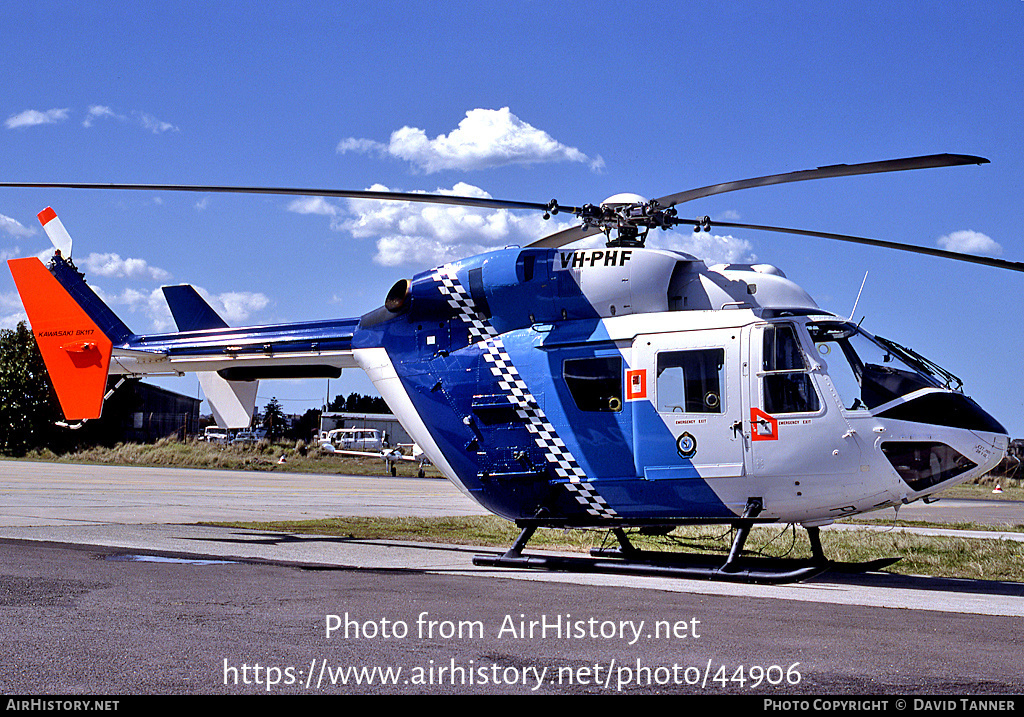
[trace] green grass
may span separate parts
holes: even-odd
[[[1024,544],[1005,540],[923,536],[902,532],[825,530],[821,533],[824,552],[830,559],[842,562],[864,562],[886,557],[902,557],[899,562],[884,570],[893,574],[935,576],[953,578],[1024,582]],[[232,527],[300,534],[327,535],[362,540],[403,540],[502,548],[509,547],[519,532],[511,522],[495,517],[476,517],[414,518],[372,518],[346,517],[298,522],[228,523]],[[731,543],[732,531],[724,526],[679,527],[667,536],[647,536],[633,532],[629,539],[641,549],[698,552],[726,557]],[[769,557],[808,558],[811,553],[806,531],[777,526],[754,529],[747,543],[747,553]],[[616,542],[606,531],[540,529],[528,545],[529,550],[553,550],[583,552],[602,545],[614,546]]]
[[[47,450],[32,452],[24,460],[43,460],[51,462],[158,467],[168,466],[228,470],[248,470],[338,475],[387,475],[386,467],[382,459],[332,455],[309,449],[304,442],[270,444],[264,441],[254,446],[219,445],[196,441],[182,442],[170,439],[165,439],[152,444],[118,444],[113,447],[97,447],[59,456]],[[403,461],[396,464],[397,475],[401,477],[415,477],[419,468],[418,462]],[[440,473],[431,466],[427,466],[425,476],[440,478]]]

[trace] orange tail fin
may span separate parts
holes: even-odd
[[[98,418],[101,414],[112,350],[112,342],[38,258],[25,258],[7,261],[12,273],[66,420],[78,420]]]

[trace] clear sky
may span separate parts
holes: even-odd
[[[538,202],[595,203],[623,190],[653,197],[718,182],[821,166],[945,152],[981,155],[992,164],[818,181],[734,192],[688,204],[684,214],[837,232],[1024,259],[1021,213],[1024,161],[1020,135],[1024,108],[1024,1],[922,2],[769,3],[473,2],[140,2],[4,2],[0,46],[0,180],[179,183],[444,191]],[[525,243],[559,227],[529,214],[248,196],[0,189],[0,251],[4,258],[39,254],[49,247],[34,215],[52,205],[75,240],[75,263],[136,333],[170,330],[172,323],[157,288],[168,283],[195,283],[232,325],[360,315],[380,305],[394,280],[485,248]],[[966,390],[1019,437],[1024,437],[1022,274],[817,239],[723,230],[694,244],[688,231],[659,233],[656,241],[713,259],[775,263],[827,309],[849,315],[866,272],[867,279],[856,317],[870,331],[910,346],[963,378]],[[327,382],[264,382],[259,403],[275,396],[293,413],[323,403]],[[1,325],[13,326],[23,314],[7,271],[0,275]],[[374,391],[355,370],[330,384],[330,394]],[[171,387],[195,396],[199,384],[190,376]]]

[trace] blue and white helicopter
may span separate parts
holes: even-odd
[[[431,463],[470,497],[523,530],[503,556],[479,556],[478,565],[669,574],[730,581],[783,582],[804,579],[830,567],[820,545],[819,527],[841,518],[910,502],[987,473],[1005,456],[1010,440],[1004,427],[961,391],[957,377],[912,351],[826,311],[777,268],[765,264],[708,266],[696,256],[644,247],[648,231],[684,225],[710,231],[710,219],[680,219],[677,206],[709,195],[775,184],[872,173],[987,163],[980,157],[944,154],[852,165],[838,165],[714,185],[650,200],[620,194],[599,205],[569,206],[476,198],[388,192],[216,186],[0,183],[4,186],[285,194],[426,202],[574,214],[581,223],[520,248],[506,248],[442,265],[394,284],[380,307],[350,319],[230,328],[189,285],[163,289],[179,331],[154,335],[136,335],[100,300],[71,261],[71,239],[50,208],[39,215],[57,250],[48,267],[36,258],[10,260],[10,266],[67,421],[99,417],[109,377],[197,373],[220,426],[249,425],[259,379],[338,377],[343,369],[362,368]],[[724,524],[736,529],[729,557],[714,562],[634,548],[628,529],[663,532],[688,524]],[[537,527],[610,529],[618,548],[575,559],[525,555],[523,550]],[[751,526],[762,523],[799,524],[809,532],[811,559],[763,563],[742,554]],[[716,226],[801,234],[919,252],[1021,271],[1024,264],[845,235],[717,221]],[[604,233],[604,248],[570,248],[573,242]]]

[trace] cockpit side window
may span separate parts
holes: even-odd
[[[923,388],[943,386],[935,377],[925,373],[906,361],[890,346],[870,336],[852,324],[841,322],[821,322],[807,325],[811,338],[827,365],[828,373],[848,410],[872,409]]]
[[[763,331],[762,362],[762,385],[764,410],[769,413],[806,413],[817,412],[821,407],[793,326],[789,324],[767,325]]]

